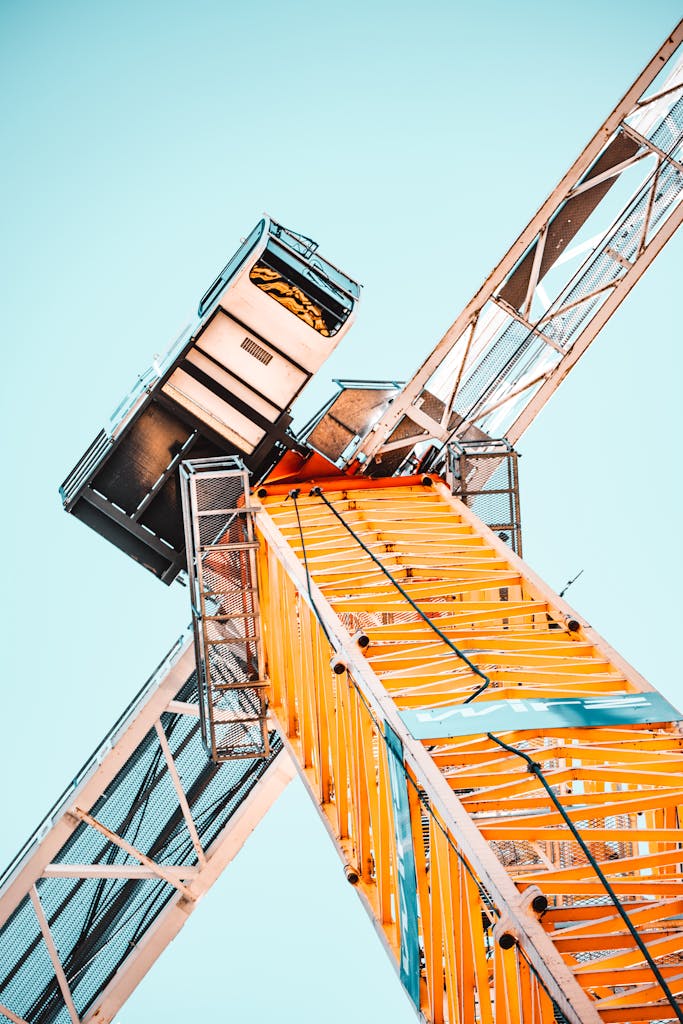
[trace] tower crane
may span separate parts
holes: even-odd
[[[352,324],[360,294],[358,283],[321,255],[314,241],[265,217],[203,295],[196,320],[127,397],[61,487],[65,507],[168,584],[180,574],[188,583],[193,621],[4,873],[0,890],[0,1019],[20,1024],[110,1021],[298,769],[420,1019],[436,1024],[683,1021],[681,715],[522,561],[514,444],[683,220],[683,22],[669,37],[457,320],[407,384],[347,382],[300,434],[291,432],[290,406]]]

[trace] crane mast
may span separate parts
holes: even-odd
[[[110,430],[101,432],[62,486],[64,506],[166,582],[186,572],[192,601],[192,632],[181,637],[4,873],[0,882],[0,1018],[19,1024],[107,1024],[117,1012],[298,769],[419,1018],[431,1024],[581,1024],[683,1021],[683,903],[680,898],[683,741],[679,713],[528,567],[443,481],[457,448],[465,480],[471,443],[490,455],[514,444],[683,220],[683,21],[675,29],[463,312],[405,387],[389,386],[344,426],[337,449],[317,446],[324,418],[302,439],[289,431],[291,403],[333,349],[355,315],[359,285],[318,254],[316,243],[266,217],[201,298],[197,321],[126,400]],[[475,491],[497,462],[468,480]]]
[[[257,513],[263,630],[269,656],[273,714],[368,909],[380,927],[414,1005],[428,1022],[549,1024],[681,1020],[683,930],[679,895],[682,741],[677,712],[436,478],[427,476],[352,484],[343,477],[302,492],[266,487]]]

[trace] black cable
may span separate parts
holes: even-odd
[[[460,659],[469,667],[472,672],[485,682],[462,702],[466,704],[470,702],[491,685],[491,679],[474,664],[434,623],[411,597],[362,540],[347,523],[325,496],[320,487],[314,487],[310,493],[320,498],[363,550],[380,569],[402,596],[423,620],[456,655]]]
[[[447,831],[439,822],[421,790],[408,773],[406,767],[402,765],[404,775],[407,781],[415,790],[421,803],[425,808],[473,880],[483,900],[492,912],[500,916],[491,899],[465,858],[457,847]],[[334,650],[334,646],[321,616],[315,604],[311,590],[311,577],[309,569],[302,527],[297,501],[300,491],[296,487],[286,496],[292,498],[295,509],[307,580],[309,598],[312,608],[329,644]],[[386,736],[359,686],[350,674],[349,680],[356,691],[370,718],[386,745]],[[467,699],[466,703],[483,690],[490,682],[451,642],[447,637],[434,627],[430,620],[426,619],[427,623],[471,666],[476,673],[486,679],[486,683]],[[314,488],[311,493],[320,496],[368,554],[376,561],[375,557],[352,531],[326,499],[319,488]],[[378,561],[380,566],[394,584],[424,619],[424,614]]]
[[[287,498],[292,498],[295,510],[300,540],[301,541],[307,584],[307,588],[310,605],[319,624],[328,642],[333,649],[336,650],[335,644],[332,641],[323,619],[318,609],[312,594],[312,579],[309,568],[302,526],[297,499],[300,493],[299,488],[294,488],[288,493]]]
[[[656,980],[674,1011],[679,1021],[683,1022],[683,1013],[661,972],[630,918],[583,838],[545,777],[539,764],[524,752],[506,743],[491,733],[487,733],[488,738],[507,751],[523,759],[527,764],[528,771],[537,777],[589,862],[609,896],[635,942],[648,964]]]
[[[483,901],[492,912],[500,918],[500,913],[494,904],[491,897],[478,878],[446,828],[439,822],[429,802],[429,797],[426,791],[422,790],[407,770],[406,766],[402,763],[401,767],[406,781],[415,791],[421,804],[425,809],[439,830],[474,882]],[[382,738],[386,746],[388,746],[385,733],[361,689],[350,673],[348,677],[367,713],[376,728],[378,736]]]

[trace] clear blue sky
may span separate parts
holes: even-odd
[[[322,250],[366,285],[359,320],[306,399],[305,412],[327,398],[331,376],[401,377],[410,373],[445,330],[678,19],[680,8],[674,1],[558,5],[536,2],[311,3],[5,3],[0,9],[3,231],[3,371],[2,375],[4,596],[2,660],[1,860],[6,863],[189,618],[185,591],[164,586],[61,510],[56,488],[137,374],[179,331],[203,291],[263,210],[320,241]],[[595,627],[675,702],[682,698],[678,652],[682,603],[680,588],[680,283],[683,237],[670,244],[524,439],[521,464],[526,558],[557,590],[582,567],[585,572],[568,596]],[[402,1024],[415,1018],[300,788],[292,786],[120,1015],[121,1024],[183,1024],[192,1019],[317,1023]]]

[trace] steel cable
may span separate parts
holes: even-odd
[[[491,685],[491,679],[472,662],[463,651],[458,648],[449,637],[436,626],[433,621],[419,606],[377,557],[355,532],[326,497],[320,487],[314,487],[310,492],[312,496],[320,497],[324,503],[361,548],[373,561],[402,596],[429,627],[456,655],[459,659],[465,663],[473,673],[483,680],[483,684],[479,687],[462,702],[466,704],[470,702]]]
[[[583,852],[625,924],[631,936],[651,969],[656,980],[674,1011],[678,1020],[683,1023],[683,1012],[647,947],[593,855],[577,828],[545,777],[540,765],[523,751],[506,743],[491,733],[487,733],[488,738],[502,748],[527,762],[527,770],[536,776]]]

